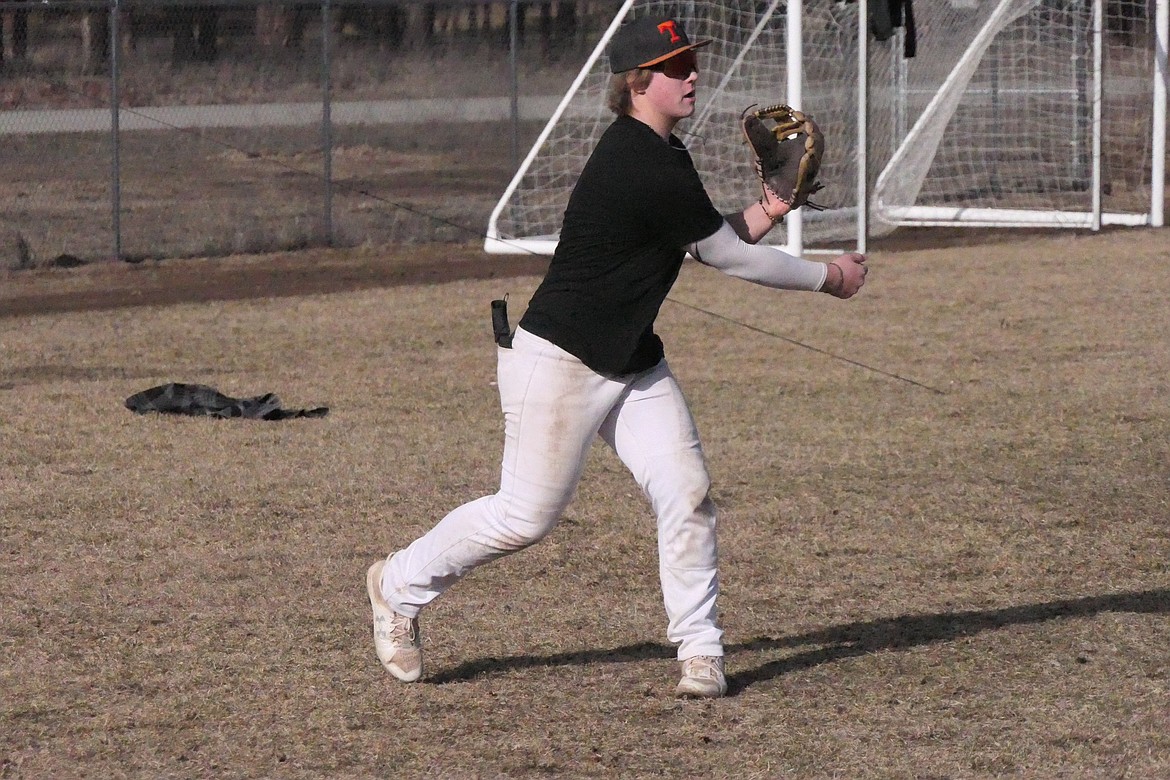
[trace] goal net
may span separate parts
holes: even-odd
[[[1151,130],[1155,60],[1151,23],[1124,2],[1109,3],[1103,34],[1096,34],[1093,3],[1082,0],[936,0],[915,5],[917,56],[905,58],[904,28],[882,43],[867,37],[867,66],[859,69],[859,5],[855,2],[809,0],[799,4],[799,52],[789,50],[791,10],[780,0],[667,3],[630,0],[623,5],[529,153],[491,215],[485,247],[489,252],[552,252],[570,191],[593,146],[613,118],[603,104],[609,73],[605,52],[613,32],[625,19],[655,12],[681,19],[691,37],[715,41],[700,53],[699,103],[694,114],[674,131],[687,143],[714,204],[724,212],[742,209],[756,194],[750,155],[737,128],[741,112],[752,103],[790,102],[814,116],[827,135],[827,149],[820,177],[827,187],[816,197],[828,210],[802,214],[799,238],[809,247],[885,234],[899,225],[978,224],[1094,227],[1103,223],[1150,224],[1154,134]],[[791,61],[802,71],[796,101],[789,94]],[[769,235],[770,243],[789,243],[784,225]],[[1102,152],[1100,138],[1111,140]]]

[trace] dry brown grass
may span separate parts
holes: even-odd
[[[674,304],[665,306],[659,326],[702,429],[721,509],[722,600],[733,696],[717,702],[680,703],[669,696],[675,673],[656,584],[652,516],[617,460],[598,448],[569,516],[542,545],[477,571],[424,614],[428,675],[418,686],[396,685],[374,659],[363,579],[367,563],[417,536],[455,504],[493,490],[501,437],[486,302],[507,290],[518,311],[538,280],[530,277],[271,299],[0,318],[0,522],[4,531],[0,564],[0,777],[425,777],[1164,778],[1170,775],[1170,430],[1165,393],[1170,366],[1165,311],[1170,275],[1164,231],[1137,230],[1090,237],[1027,238],[998,245],[874,254],[870,288],[848,305],[815,295],[770,292],[688,265],[672,297],[940,389],[937,394]],[[276,423],[134,416],[120,406],[126,395],[164,381],[203,381],[235,395],[277,391],[289,406],[331,405],[329,418]],[[69,271],[25,277],[68,286]]]
[[[127,259],[222,256],[329,245],[344,246],[467,241],[483,234],[489,215],[520,162],[513,155],[527,152],[545,122],[468,122],[457,120],[423,125],[339,124],[331,128],[331,225],[325,225],[324,155],[320,127],[176,128],[161,122],[154,131],[123,131],[119,146],[120,252]],[[114,257],[112,149],[108,133],[0,134],[5,176],[0,177],[0,269],[52,266],[62,254],[93,260]],[[220,60],[212,64],[191,63],[174,71],[165,65],[168,41],[159,38],[124,60],[120,91],[127,107],[205,105],[211,118],[220,104],[272,104],[321,101],[321,74],[316,51],[260,54],[243,39],[231,39]],[[514,81],[507,52],[484,45],[406,54],[351,40],[333,58],[331,98],[336,102],[440,97],[458,103],[463,97],[510,97]],[[47,60],[0,78],[0,107],[24,110],[70,108],[109,109],[108,78],[84,77],[59,61],[78,52],[74,42],[49,45],[37,45],[37,56]],[[522,97],[563,95],[586,58],[587,48],[551,62],[531,46],[517,61],[515,88]]]

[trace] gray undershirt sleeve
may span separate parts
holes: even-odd
[[[699,262],[717,269],[729,275],[768,287],[791,290],[819,291],[827,278],[827,265],[793,256],[775,247],[745,243],[725,220],[719,229],[709,236],[686,247],[687,251]]]

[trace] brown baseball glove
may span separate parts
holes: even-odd
[[[824,151],[824,137],[812,117],[783,104],[754,109],[752,105],[741,114],[742,130],[755,156],[756,170],[762,186],[793,209],[805,205],[820,211],[823,207],[808,201],[809,196],[824,188],[817,178]]]

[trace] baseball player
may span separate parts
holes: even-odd
[[[423,674],[418,613],[473,568],[534,544],[553,530],[575,491],[592,441],[599,436],[621,459],[648,498],[657,517],[659,568],[669,640],[677,645],[682,675],[674,693],[682,697],[719,697],[726,693],[722,632],[717,622],[716,509],[709,495],[710,479],[695,424],[653,324],[687,254],[728,274],[778,289],[822,291],[843,299],[855,295],[866,279],[865,256],[846,253],[827,264],[805,260],[757,243],[791,208],[769,191],[740,212],[720,215],[706,193],[687,150],[671,130],[696,110],[697,50],[711,41],[691,42],[678,19],[644,16],[618,29],[608,53],[613,74],[607,103],[617,115],[590,156],[571,195],[556,252],[511,341],[498,347],[498,389],[506,426],[499,492],[457,507],[421,538],[368,568],[367,587],[373,610],[375,648],[382,665],[399,680],[411,682]]]

